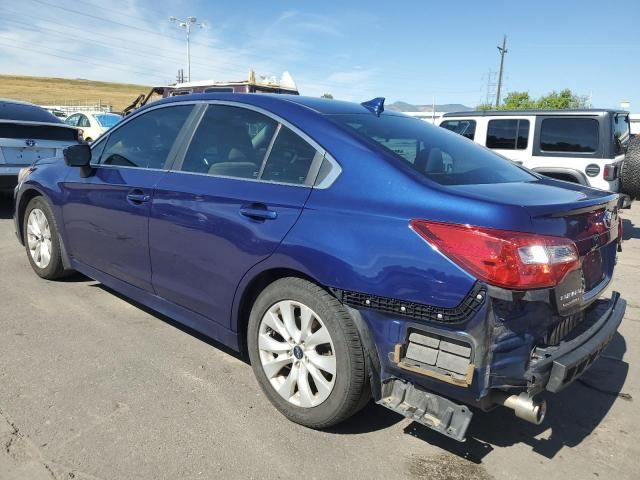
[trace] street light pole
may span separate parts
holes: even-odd
[[[203,23],[197,23],[197,18],[194,16],[190,16],[183,20],[177,18],[173,16],[168,19],[172,23],[177,23],[179,27],[186,30],[187,38],[187,49],[188,71],[188,80],[191,81],[190,54],[190,36],[191,28],[195,26],[202,28],[206,25]]]

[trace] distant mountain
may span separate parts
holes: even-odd
[[[432,112],[432,105],[414,105],[401,101],[397,101],[393,103],[385,106],[386,109],[394,111],[405,112]],[[460,104],[435,104],[435,112],[469,111],[474,110],[473,108]]]

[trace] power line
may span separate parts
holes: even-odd
[[[18,50],[25,50],[34,52],[44,56],[53,56],[57,58],[61,58],[81,63],[102,67],[113,68],[133,73],[147,73],[151,72],[159,75],[165,76],[166,74],[158,71],[150,70],[146,70],[144,71],[130,68],[126,65],[113,62],[106,63],[96,62],[83,58],[79,58],[69,55],[75,55],[71,52],[47,47],[41,47],[38,49],[30,48],[12,38],[8,38],[0,35],[0,38],[11,41],[19,45],[13,45],[5,43],[0,43],[6,46]],[[43,52],[40,48],[59,53],[51,53]]]

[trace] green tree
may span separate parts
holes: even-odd
[[[484,111],[493,110],[494,108],[494,106],[492,104],[488,103],[483,103],[476,106],[476,108],[477,111]]]
[[[536,103],[536,108],[543,109],[551,109],[555,110],[560,109],[583,108],[587,106],[588,101],[586,96],[580,96],[575,94],[569,89],[564,89],[559,92],[553,91],[547,95],[540,97]]]
[[[487,110],[491,109],[506,110],[537,109],[558,110],[562,109],[585,108],[588,106],[588,97],[575,94],[569,89],[564,89],[560,91],[553,91],[536,99],[530,97],[529,93],[525,91],[518,91],[510,92],[505,98],[503,103],[497,107],[494,107],[490,104],[481,104],[476,107],[476,110]]]
[[[332,94],[329,93],[325,93],[321,95],[321,98],[332,99],[334,98]]]
[[[519,92],[510,92],[505,98],[503,103],[499,107],[499,109],[508,110],[515,110],[536,108],[536,102],[530,97],[528,92]]]

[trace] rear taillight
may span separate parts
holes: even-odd
[[[492,285],[512,289],[527,289],[553,287],[562,281],[568,272],[578,268],[580,264],[577,248],[571,240],[565,238],[477,227],[466,225],[452,224],[422,220],[411,220],[410,227],[431,245],[461,267],[479,279]]]
[[[603,172],[603,176],[604,180],[608,181],[612,181],[616,179],[617,177],[617,165],[612,164],[608,164],[604,166]]]

